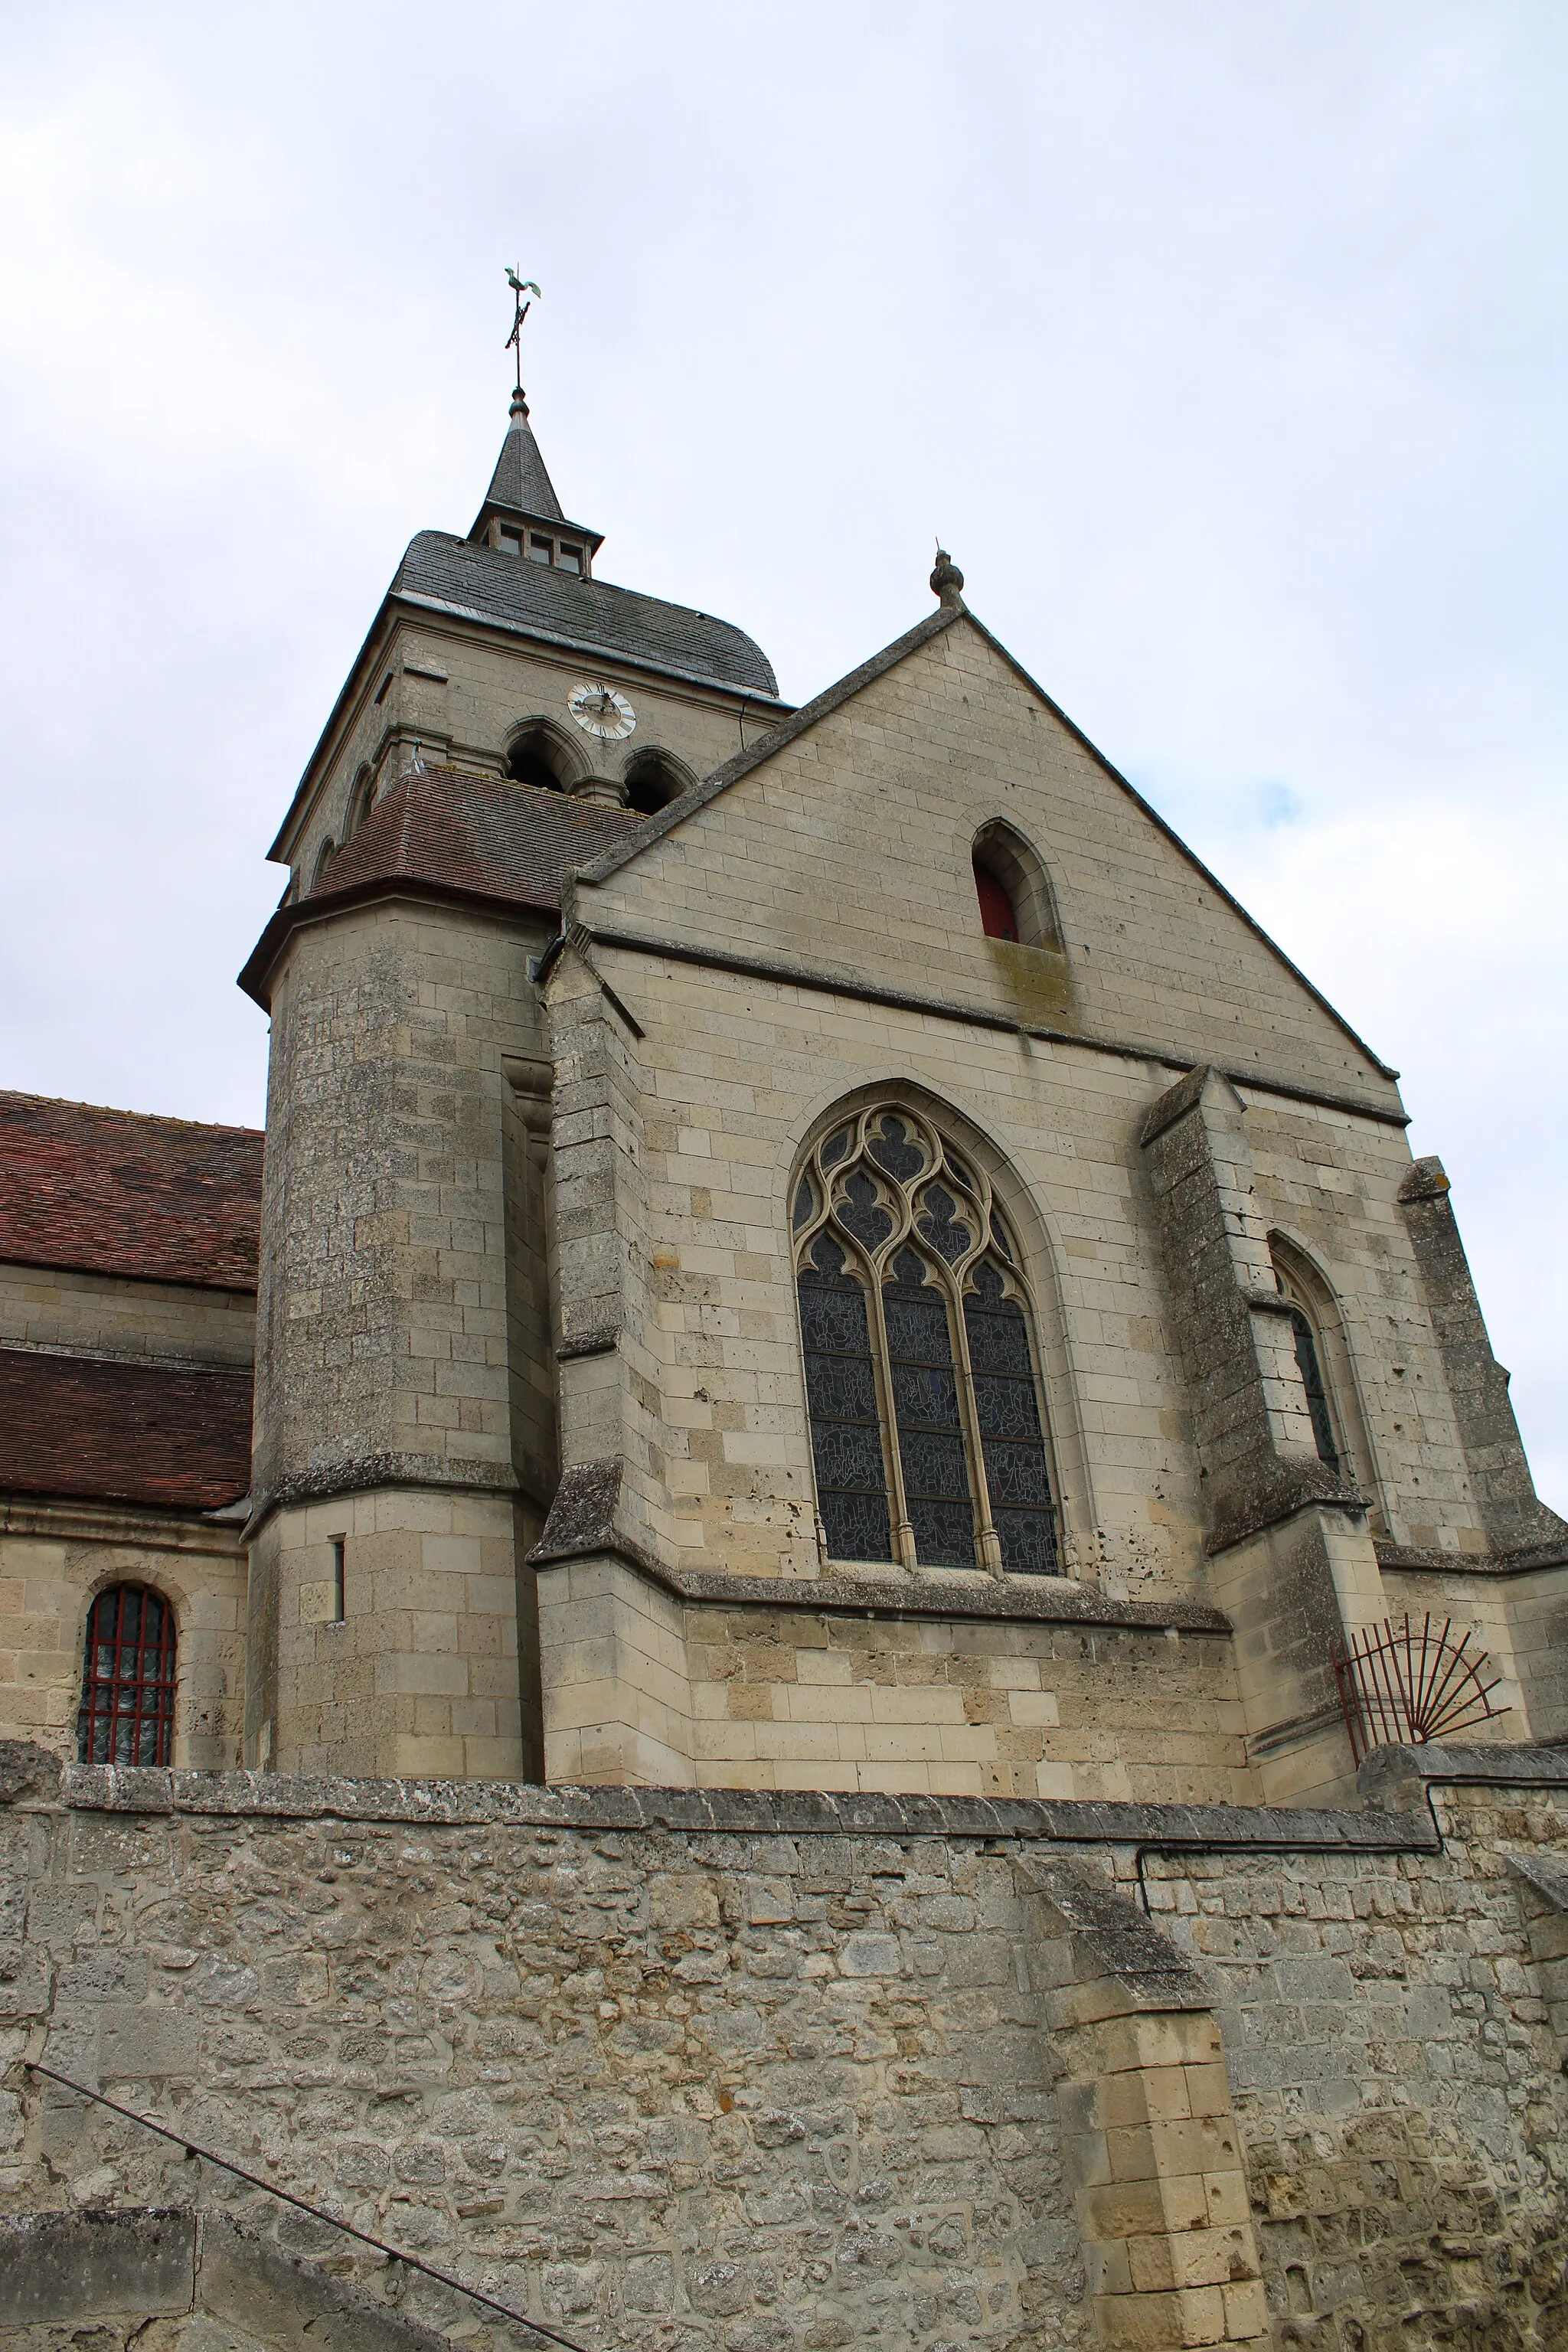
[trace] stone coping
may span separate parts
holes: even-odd
[[[551,1786],[503,1781],[320,1778],[300,1775],[68,1765],[26,1743],[0,1742],[0,1801],[37,1801],[110,1814],[384,1822],[411,1826],[512,1826],[575,1830],[590,1834],[655,1830],[748,1836],[927,1837],[1173,1848],[1424,1852],[1435,1850],[1436,1833],[1426,1813],[1282,1808],[800,1791]]]
[[[958,1580],[914,1572],[906,1580],[868,1580],[830,1575],[811,1579],[750,1577],[720,1572],[659,1570],[662,1580],[689,1604],[711,1608],[768,1609],[882,1617],[1056,1622],[1148,1633],[1172,1632],[1231,1636],[1230,1618],[1208,1604],[1173,1600],[1143,1602],[1111,1599],[1098,1589],[1066,1579]]]
[[[1379,1538],[1373,1540],[1378,1566],[1384,1572],[1468,1577],[1505,1577],[1521,1576],[1568,1566],[1568,1538],[1509,1550],[1468,1553],[1398,1546]]]
[[[1416,1747],[1389,1747],[1373,1749],[1362,1762],[1357,1777],[1358,1790],[1371,1801],[1398,1807],[1426,1802],[1426,1790],[1434,1785],[1568,1789],[1568,1746],[1494,1743],[1446,1746],[1434,1742]]]
[[[233,1517],[233,1507],[216,1512],[181,1511],[128,1504],[72,1501],[65,1498],[0,1494],[0,1534],[216,1555],[243,1562],[242,1519]]]

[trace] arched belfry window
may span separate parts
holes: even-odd
[[[1028,1290],[1016,1243],[977,1160],[910,1107],[880,1103],[830,1129],[811,1154],[796,1185],[793,1216],[808,1407],[820,1513],[830,1556],[841,1559],[1058,1574],[1058,1538]]]
[[[373,808],[374,798],[374,773],[367,761],[363,763],[356,774],[350,794],[342,837],[345,844],[354,836]]]
[[[136,1583],[121,1583],[99,1592],[88,1616],[78,1733],[78,1759],[84,1762],[128,1765],[167,1765],[171,1757],[175,1688],[176,1641],[173,1611],[167,1600],[151,1588]]]
[[[686,790],[693,781],[670,756],[654,747],[637,752],[625,768],[627,807],[643,815],[656,814]]]
[[[503,771],[509,780],[538,789],[557,793],[569,792],[585,772],[582,759],[558,729],[546,720],[536,719],[521,723],[508,737]]]

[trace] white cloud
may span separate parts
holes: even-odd
[[[733,615],[773,652],[788,692],[810,693],[917,617],[938,528],[965,569],[974,606],[1405,1074],[1417,1147],[1440,1150],[1543,1484],[1568,1502],[1563,1276],[1563,610],[1568,538],[1562,436],[1568,22],[1550,2],[1150,1],[754,12],[468,0],[435,19],[405,0],[222,11],[180,0],[59,1],[6,19],[0,146],[0,484],[5,504],[8,866],[22,876],[0,943],[0,1075],[13,1083],[207,1116],[260,1116],[263,1024],[231,982],[279,884],[260,856],[405,540],[425,523],[468,524],[504,421],[507,259],[544,284],[527,362],[536,423],[566,503],[608,531],[607,573]]]

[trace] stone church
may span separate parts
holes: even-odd
[[[289,882],[239,980],[271,1021],[266,1135],[0,1094],[0,2341],[235,2349],[323,2338],[826,2352],[839,2346],[1560,2345],[1568,2335],[1563,2185],[1568,2102],[1568,1527],[1537,1498],[1436,1159],[1412,1160],[1397,1078],[973,613],[945,553],[910,629],[798,709],[741,629],[599,577],[602,535],[563,510],[518,391],[491,482],[468,535],[420,531],[399,563],[270,847]]]

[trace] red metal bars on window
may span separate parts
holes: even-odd
[[[128,1583],[110,1587],[97,1596],[89,1613],[78,1727],[79,1761],[127,1765],[166,1765],[171,1758],[177,1645],[172,1608],[161,1595],[140,1584]]]
[[[1426,1744],[1510,1711],[1492,1707],[1489,1696],[1500,1685],[1487,1652],[1471,1648],[1468,1630],[1455,1636],[1450,1618],[1436,1630],[1428,1612],[1417,1630],[1407,1612],[1399,1624],[1386,1619],[1381,1628],[1366,1627],[1333,1643],[1331,1653],[1341,1705],[1356,1764],[1372,1749],[1382,1746]]]

